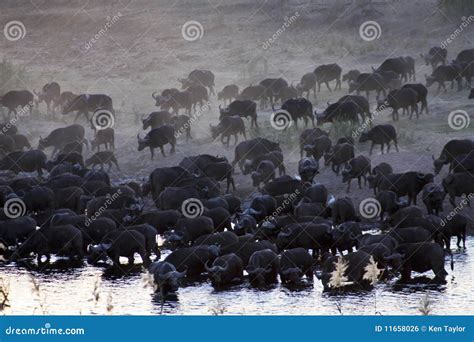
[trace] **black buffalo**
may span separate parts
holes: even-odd
[[[176,142],[175,132],[173,126],[169,125],[165,125],[151,130],[143,139],[137,133],[138,145],[138,151],[141,151],[147,147],[150,149],[151,155],[151,160],[153,160],[155,148],[160,148],[162,154],[165,158],[164,146],[170,143],[171,147],[170,152],[171,154],[175,152],[175,148]]]

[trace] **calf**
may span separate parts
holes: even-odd
[[[313,90],[313,94],[315,99],[316,97],[316,76],[312,71],[311,73],[307,73],[303,75],[300,82],[296,86],[298,96],[304,96],[304,92],[307,92],[306,97],[309,98],[310,96],[310,91]]]
[[[235,149],[235,153],[234,160],[232,164],[234,168],[236,164],[239,164],[239,168],[243,173],[243,166],[246,160],[253,160],[258,157],[265,154],[269,153],[273,151],[281,151],[279,143],[273,142],[267,139],[263,138],[256,138],[244,141],[238,144]]]
[[[251,119],[251,128],[258,128],[257,119],[256,104],[254,101],[246,100],[236,100],[231,102],[228,107],[224,109],[219,106],[220,114],[219,120],[226,116],[237,116],[249,118]]]
[[[315,145],[315,140],[323,135],[327,137],[328,133],[318,128],[314,128],[310,129],[305,129],[300,135],[299,143],[300,145],[300,157],[303,157],[303,151],[305,146],[308,145]]]
[[[283,161],[283,156],[282,152],[278,151],[272,151],[272,152],[259,156],[252,160],[245,161],[243,168],[243,174],[246,175],[256,170],[256,169],[260,162],[264,160],[268,160],[272,162],[279,170],[279,175],[281,176],[287,173]]]
[[[221,135],[221,140],[223,144],[229,146],[230,138],[233,134],[235,140],[234,145],[237,144],[238,138],[238,134],[242,134],[246,140],[245,126],[243,121],[240,116],[224,116],[217,126],[213,126],[209,124],[212,136],[213,140],[214,139]],[[224,140],[227,136],[227,141],[225,144]]]
[[[106,164],[109,166],[109,170],[110,170],[112,166],[112,162],[118,168],[116,169],[120,171],[120,169],[117,160],[115,157],[114,153],[111,151],[101,151],[97,152],[85,161],[85,163],[86,167],[91,166],[92,166],[92,170],[96,165],[100,165],[101,169],[103,169],[103,165]]]
[[[350,70],[345,74],[342,77],[342,81],[346,81],[348,82],[348,86],[351,82],[355,82],[356,81],[358,76],[361,74],[359,70],[353,69],[351,70]]]
[[[354,146],[350,144],[344,143],[346,144],[336,145],[333,147],[331,152],[324,154],[324,159],[326,167],[330,164],[332,164],[331,169],[339,176],[340,166],[344,164],[347,168],[348,162],[350,159],[354,158]]]
[[[94,139],[90,141],[91,147],[93,151],[97,149],[97,151],[100,151],[100,145],[104,145],[105,150],[111,149],[109,150],[115,149],[114,140],[114,129],[109,127],[107,128],[102,130],[98,130],[95,135]]]
[[[226,104],[227,99],[230,103],[233,99],[235,100],[236,99],[238,94],[239,94],[239,89],[237,85],[233,84],[229,85],[227,85],[221,90],[223,91],[218,92],[217,95],[218,100],[223,100],[224,102],[224,107]]]
[[[348,184],[346,192],[349,193],[350,189],[351,180],[357,177],[358,181],[359,189],[361,189],[361,178],[365,178],[364,179],[365,186],[367,184],[367,180],[366,175],[370,174],[371,170],[371,164],[370,159],[364,156],[360,155],[350,160],[349,161],[345,170],[342,171],[343,183],[347,182]]]
[[[306,153],[306,156],[311,157],[312,157],[317,161],[327,153],[329,153],[331,149],[332,143],[330,139],[326,136],[323,135],[313,140],[312,144],[306,144],[303,148]],[[302,154],[302,149],[301,151],[301,156]]]

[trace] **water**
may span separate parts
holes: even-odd
[[[433,278],[432,271],[422,275],[414,274],[421,282],[416,285],[401,286],[396,284],[396,280],[378,284],[375,289],[369,292],[354,293],[337,296],[323,293],[321,282],[317,279],[296,289],[290,289],[279,284],[264,290],[258,290],[250,287],[247,282],[224,291],[215,291],[208,281],[197,282],[179,289],[176,300],[167,301],[162,308],[160,300],[155,297],[150,287],[144,287],[143,273],[137,265],[125,276],[119,276],[112,274],[103,267],[97,267],[84,264],[72,269],[66,260],[57,260],[51,269],[44,271],[28,271],[27,266],[20,267],[14,264],[8,265],[0,269],[0,276],[9,283],[9,307],[5,314],[64,314],[68,315],[83,314],[155,315],[161,313],[169,315],[202,315],[223,314],[246,315],[339,315],[338,305],[344,315],[372,315],[376,312],[385,315],[419,315],[420,303],[427,293],[432,302],[430,314],[441,315],[474,315],[473,280],[474,258],[470,251],[474,250],[474,237],[469,235],[466,250],[453,250],[455,264],[454,271],[450,271],[448,258],[445,263],[448,274],[445,285],[426,285],[426,277]],[[32,274],[39,285],[39,291],[33,290]],[[97,287],[98,298],[94,298],[94,287]]]

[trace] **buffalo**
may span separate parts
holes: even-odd
[[[393,140],[395,147],[396,151],[398,152],[397,134],[394,126],[389,124],[379,125],[375,126],[369,131],[365,133],[362,133],[359,139],[359,142],[371,141],[371,145],[369,153],[371,156],[374,145],[379,144],[381,145],[381,149],[382,155],[384,152],[384,145],[387,145],[387,154],[390,150],[390,144]]]
[[[334,90],[336,91],[341,89],[341,76],[342,70],[339,65],[334,63],[335,64],[329,64],[321,65],[315,68],[313,72],[316,77],[316,82],[318,86],[318,92],[320,92],[321,84],[325,83],[329,91],[331,91],[329,84],[330,81],[334,80],[336,81],[336,85]]]
[[[153,160],[155,148],[160,148],[162,154],[165,158],[164,146],[170,143],[171,147],[170,152],[171,154],[175,152],[175,148],[176,142],[175,132],[173,127],[169,125],[165,125],[151,130],[143,139],[137,133],[138,145],[138,151],[141,151],[147,147],[150,149],[151,156],[151,160]]]
[[[74,121],[75,123],[81,114],[85,116],[87,121],[89,121],[89,111],[95,112],[99,109],[110,111],[113,115],[115,113],[114,110],[112,100],[109,96],[102,94],[82,94],[77,96],[63,106],[62,114],[67,114],[74,111],[77,111],[77,113]]]

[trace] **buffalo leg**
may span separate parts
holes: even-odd
[[[369,155],[372,155],[373,148],[374,146],[374,142],[372,142],[371,145],[369,153]]]
[[[387,143],[387,151],[385,152],[389,153],[391,145],[389,140]]]
[[[153,160],[154,156],[154,148],[150,147],[151,156],[151,160]]]
[[[396,151],[397,152],[399,152],[397,139],[394,139],[394,143]]]
[[[348,184],[346,192],[349,193],[350,191],[351,178],[350,180],[349,178],[348,183]]]
[[[381,146],[381,153],[384,154],[384,144],[382,141]]]
[[[329,85],[329,83],[327,80],[325,83],[327,87],[330,92],[332,91]]]
[[[166,157],[165,153],[164,148],[163,146],[160,146],[161,154],[162,152],[163,157]]]

